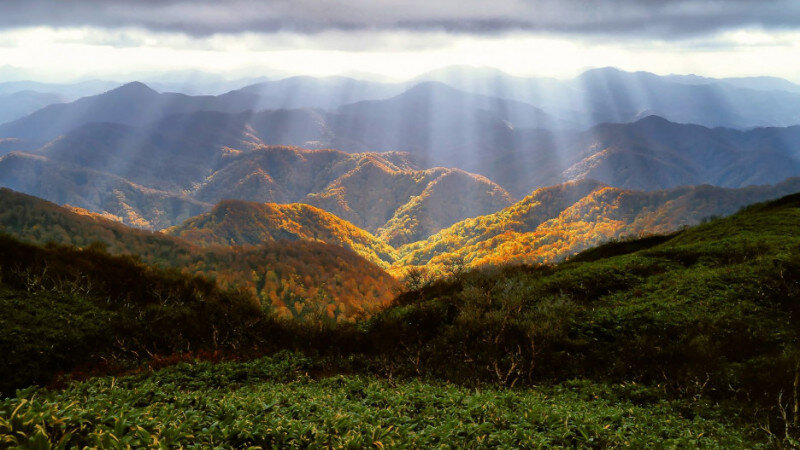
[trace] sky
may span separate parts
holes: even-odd
[[[0,0],[0,81],[25,78],[46,81],[64,81],[89,78],[131,79],[139,76],[186,71],[201,71],[229,78],[343,74],[391,80],[407,79],[436,68],[452,65],[491,66],[515,75],[569,78],[591,67],[615,66],[625,70],[644,70],[660,74],[687,73],[716,77],[769,75],[800,82],[800,1],[792,0],[255,0]]]

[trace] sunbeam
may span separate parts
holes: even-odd
[[[158,0],[4,0],[0,2],[0,363],[0,448],[798,448],[800,441],[800,60],[800,3],[795,0],[493,0]]]

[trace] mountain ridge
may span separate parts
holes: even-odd
[[[468,267],[503,264],[533,264],[558,262],[582,250],[611,240],[674,232],[682,227],[694,225],[711,216],[728,216],[746,205],[773,199],[800,191],[800,178],[795,177],[773,186],[753,186],[745,188],[731,189],[707,185],[683,187],[659,191],[635,191],[612,187],[594,180],[581,180],[540,189],[516,203],[496,213],[464,220],[423,240],[397,248],[400,258],[391,269],[399,274],[413,266],[420,266],[435,272],[445,270],[454,263]]]
[[[394,249],[365,230],[360,229],[330,213],[310,205],[298,204],[255,203],[236,200],[225,200],[216,204],[211,211],[189,219],[181,224],[164,230],[165,233],[199,245],[259,245],[265,242],[304,240],[324,242],[349,249],[382,267],[387,267],[397,258]]]

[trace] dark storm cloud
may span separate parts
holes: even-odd
[[[800,1],[794,0],[478,0],[218,0],[0,0],[0,28],[11,28],[25,26],[96,26],[108,28],[135,26],[157,31],[173,31],[196,35],[250,31],[255,32],[289,31],[307,33],[329,30],[436,30],[480,34],[522,30],[583,34],[600,34],[675,37],[700,34],[744,26],[761,26],[767,29],[800,27]]]

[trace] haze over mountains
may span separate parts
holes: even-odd
[[[452,67],[401,83],[382,83],[342,77],[297,77],[256,83],[215,96],[160,92],[138,81],[72,101],[64,86],[44,92],[26,90],[7,94],[20,101],[0,103],[0,114],[21,116],[0,125],[0,185],[60,204],[80,208],[132,226],[155,230],[167,228],[197,245],[256,245],[281,239],[324,242],[355,251],[374,264],[394,270],[413,265],[441,267],[454,257],[472,265],[507,261],[530,262],[558,260],[592,244],[630,234],[667,232],[710,215],[729,214],[745,204],[791,193],[800,170],[800,86],[775,78],[727,79],[625,72],[611,68],[591,70],[571,80],[518,78],[492,69]],[[97,89],[100,82],[73,87],[73,91]]]
[[[122,191],[136,190],[130,183],[175,197],[211,204],[226,198],[266,202],[294,202],[322,190],[345,172],[318,174],[319,164],[299,169],[308,179],[303,188],[287,186],[294,178],[276,182],[257,174],[260,167],[273,177],[284,170],[255,150],[269,144],[317,148],[333,147],[349,152],[407,150],[402,164],[386,156],[373,155],[390,170],[448,166],[484,175],[519,199],[537,188],[578,179],[595,179],[616,187],[647,190],[708,183],[728,187],[740,187],[752,184],[772,184],[799,173],[800,127],[739,130],[676,124],[653,115],[629,124],[599,124],[583,132],[552,129],[514,129],[503,108],[469,110],[461,100],[471,97],[439,84],[422,84],[395,98],[357,103],[339,108],[338,114],[309,109],[227,112],[197,111],[166,115],[168,111],[188,111],[213,105],[228,109],[231,104],[209,97],[200,98],[159,94],[140,84],[131,84],[78,104],[55,105],[4,126],[0,130],[25,129],[28,139],[51,122],[57,131],[70,124],[77,126],[33,151],[30,140],[9,139],[0,146],[3,151],[26,150],[38,158],[18,154],[0,161],[1,181],[7,186],[60,202],[70,201],[46,192],[69,193],[80,189],[89,191],[74,203],[78,206],[123,217],[118,206],[115,211],[102,206],[109,186],[127,186]],[[337,200],[326,209],[374,232],[392,216],[368,214]],[[449,117],[426,113],[420,96],[442,90],[450,100]],[[21,160],[62,173],[43,179],[16,174],[2,167]],[[120,122],[143,122],[138,111],[154,108],[162,118],[138,125],[90,120],[103,118]],[[353,192],[378,181],[374,176],[366,185],[357,184],[344,191]],[[157,221],[160,226],[176,225],[185,216],[173,221]],[[123,201],[137,212],[143,208],[135,202]],[[154,220],[145,213],[136,213],[149,223]],[[139,105],[128,112],[127,106],[142,99]],[[411,198],[404,197],[393,210]],[[307,159],[295,158],[300,165]]]
[[[660,76],[646,72],[627,72],[611,67],[588,70],[572,80],[515,77],[491,68],[476,69],[469,67],[456,66],[425,74],[420,79],[441,81],[459,89],[499,98],[511,98],[538,106],[565,119],[571,119],[586,126],[604,122],[630,122],[649,115],[658,115],[678,123],[694,123],[711,127],[747,128],[761,126],[785,126],[798,124],[800,86],[783,79],[771,77],[733,78],[716,79],[689,75],[674,75]]]
[[[237,149],[252,143],[271,145],[292,145],[308,148],[333,148],[349,152],[408,151],[420,167],[454,167],[484,175],[521,198],[533,189],[587,175],[619,187],[652,189],[708,182],[736,186],[738,181],[724,173],[698,173],[696,158],[686,153],[688,141],[700,133],[711,147],[709,157],[725,159],[729,171],[736,171],[736,161],[745,161],[759,138],[718,130],[668,128],[668,124],[642,126],[637,130],[598,128],[600,122],[631,123],[656,114],[672,122],[745,129],[755,126],[783,127],[800,123],[800,88],[786,81],[763,78],[723,80],[623,72],[615,69],[596,69],[567,81],[517,78],[490,69],[453,68],[426,75],[405,83],[388,84],[337,77],[325,78],[298,77],[260,83],[212,97],[157,92],[141,83],[130,83],[102,94],[65,104],[50,105],[27,116],[0,126],[0,138],[20,139],[0,146],[0,152],[34,149],[90,123],[106,122],[137,127],[115,141],[124,160],[127,146],[137,147],[167,134],[167,146],[226,146]],[[765,172],[779,166],[794,169],[791,131],[761,130],[764,139],[781,143],[759,170]],[[645,168],[640,177],[647,181],[652,171],[688,158],[688,168],[661,176],[650,186],[633,176],[615,172]],[[742,183],[776,182],[783,173],[770,180],[759,180],[764,176],[742,176]],[[664,135],[674,132],[686,136],[681,142],[662,142]],[[85,129],[79,140],[104,139],[90,137]],[[193,115],[202,112],[225,115]]]
[[[759,126],[787,126],[797,124],[800,117],[800,86],[775,77],[731,78],[717,79],[686,75],[660,76],[645,72],[626,72],[613,68],[591,69],[569,80],[516,77],[491,68],[454,66],[427,73],[405,82],[386,83],[343,77],[318,78],[303,76],[263,81],[245,86],[246,80],[237,81],[243,86],[219,95],[215,93],[237,82],[219,81],[216,89],[210,80],[205,86],[208,95],[196,95],[197,89],[191,82],[156,82],[150,85],[165,93],[158,101],[162,105],[153,105],[154,96],[141,90],[131,90],[141,96],[132,106],[148,105],[157,109],[149,112],[157,115],[198,107],[220,111],[312,108],[333,111],[343,106],[364,101],[385,100],[402,94],[429,102],[430,111],[446,112],[448,107],[461,102],[472,108],[487,109],[510,120],[516,128],[529,128],[543,120],[542,110],[561,124],[584,128],[603,122],[630,122],[649,115],[658,115],[679,123],[694,123],[711,127],[749,128]],[[67,102],[113,90],[121,84],[107,81],[90,81],[64,85],[30,82],[0,82],[0,97],[22,92],[58,97]],[[431,94],[407,92],[420,85],[431,87],[437,83],[456,89],[459,94],[436,90]],[[91,101],[84,100],[73,107],[73,118]],[[140,117],[141,120],[154,120],[158,117]],[[0,108],[10,107],[4,103]]]

